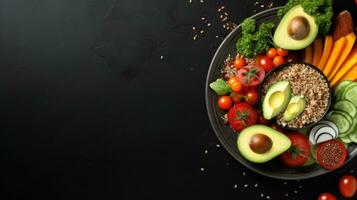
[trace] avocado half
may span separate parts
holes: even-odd
[[[265,96],[263,100],[262,109],[263,113],[263,117],[268,120],[270,120],[276,116],[284,110],[287,106],[290,100],[292,91],[291,88],[291,84],[287,81],[280,81],[273,84],[269,87]]]
[[[290,121],[298,117],[304,110],[306,105],[306,101],[304,97],[302,96],[293,96],[290,100],[290,101],[284,113],[283,114],[283,120],[286,121]]]
[[[300,5],[297,5],[292,8],[284,15],[274,33],[273,41],[278,47],[289,50],[296,50],[303,49],[310,45],[315,39],[318,33],[318,26],[316,25],[314,17],[306,13]],[[293,37],[289,33],[289,29],[292,25],[291,26],[292,21],[297,18],[304,19],[306,22],[308,32],[303,38],[297,39]]]
[[[282,153],[289,149],[291,145],[291,140],[286,136],[282,133],[277,131],[274,129],[264,125],[254,125],[244,129],[239,135],[237,141],[238,149],[243,157],[252,162],[257,163],[263,163],[271,160]],[[271,146],[270,150],[264,153],[257,153],[252,150],[250,146],[250,141],[251,143],[252,137],[257,134],[263,134],[270,138],[272,142],[272,146]]]

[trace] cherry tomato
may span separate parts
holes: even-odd
[[[320,165],[325,168],[329,170],[333,170],[340,167],[344,164],[345,161],[347,156],[347,152],[346,148],[343,143],[337,140],[331,140],[320,144],[319,145],[317,149],[317,160]]]
[[[242,90],[242,86],[243,87],[241,82],[239,81],[232,83],[231,87],[230,85],[232,91],[236,92],[240,92]]]
[[[303,134],[296,132],[292,132],[294,133],[288,133],[287,135],[291,141],[292,145],[289,150],[280,155],[280,159],[283,164],[289,167],[299,167],[305,164],[309,158],[310,154],[310,145],[308,139]]]
[[[259,96],[257,91],[256,90],[252,90],[247,92],[245,100],[248,101],[246,102],[252,105],[256,104],[258,101]]]
[[[229,110],[227,109],[231,108],[232,104],[232,99],[228,96],[221,96],[220,98],[219,96],[218,103],[218,107],[224,110]]]
[[[251,65],[243,68],[238,71],[238,77],[241,82],[244,86],[256,86],[260,84],[263,81],[265,74],[264,70],[260,67]]]
[[[290,52],[285,58],[286,62],[293,62],[298,61],[298,57],[296,53],[292,52]]]
[[[238,103],[242,102],[243,96],[242,94],[233,92],[231,93],[231,97],[234,103]]]
[[[236,58],[234,62],[234,64],[235,68],[239,69],[247,65],[246,64],[246,63],[244,59],[242,58]]]
[[[258,118],[256,110],[250,105],[246,103],[237,103],[230,109],[227,115],[228,121],[232,129],[238,132],[249,126],[253,125],[257,123],[257,118]]]
[[[280,133],[284,133],[284,131],[279,125],[275,124],[271,124],[270,127],[277,131],[282,132]]]
[[[239,77],[231,77],[227,82],[230,87],[233,83],[237,82],[239,82],[241,81],[237,78]]]
[[[284,64],[285,60],[284,62],[284,57],[282,56],[276,56],[273,60],[273,62],[274,66],[278,66],[282,64]]]
[[[267,51],[266,55],[271,58],[273,59],[273,58],[277,56],[277,50],[275,48],[271,48]]]
[[[284,49],[280,48],[277,48],[277,54],[280,56],[287,56],[288,55],[288,51]]]
[[[258,119],[258,124],[269,125],[270,123],[270,121],[265,119],[261,114]]]
[[[357,181],[355,177],[351,175],[347,175],[342,177],[341,176],[339,183],[339,189],[342,195],[342,196],[347,197],[353,197],[355,195],[357,188]]]
[[[262,56],[258,56],[256,60],[256,64],[260,67],[261,67],[266,71],[264,72],[269,72],[272,68],[273,70],[274,65],[271,59],[267,56],[261,55]]]
[[[318,200],[337,200],[337,198],[333,195],[329,193],[323,193],[319,195]]]

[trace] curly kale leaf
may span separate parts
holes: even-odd
[[[270,47],[271,41],[271,36],[274,25],[273,23],[264,23],[260,24],[258,28],[256,28],[256,23],[254,19],[248,18],[242,22],[242,36],[237,40],[236,47],[238,52],[245,57],[249,57],[247,58],[253,57],[261,53],[264,53]]]

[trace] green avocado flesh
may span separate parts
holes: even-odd
[[[310,45],[315,39],[318,33],[318,26],[316,25],[314,17],[306,13],[300,5],[297,5],[289,10],[283,17],[275,31],[273,39],[274,42],[278,47],[289,50],[298,50],[303,49]],[[304,33],[306,33],[302,38],[298,39],[294,38],[290,33],[289,35],[289,30],[292,26],[292,21],[297,18],[295,17],[306,20],[306,26],[300,26],[295,29],[297,33],[301,27],[305,27],[309,30]]]
[[[238,136],[237,143],[238,149],[243,157],[252,162],[257,163],[263,163],[269,161],[284,152],[290,148],[291,142],[289,138],[282,133],[277,131],[274,129],[264,125],[254,125],[244,129]],[[272,143],[271,148],[267,152],[263,153],[257,153],[252,150],[250,144],[252,137],[257,134],[263,134],[269,138]]]
[[[291,96],[291,85],[289,82],[285,81],[280,81],[271,85],[268,89],[263,101],[262,109],[264,118],[268,120],[272,119],[276,116],[286,108],[290,100]]]
[[[290,100],[290,101],[283,115],[283,120],[286,121],[290,121],[296,118],[303,112],[305,108],[306,102],[305,98],[301,96],[293,96]]]

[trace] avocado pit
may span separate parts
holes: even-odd
[[[290,37],[296,40],[301,40],[305,38],[309,33],[310,29],[310,25],[308,21],[305,17],[301,16],[296,16],[291,20],[289,25],[288,26],[288,30],[287,30]]]
[[[269,151],[272,147],[272,142],[271,138],[267,136],[264,134],[259,133],[252,136],[250,141],[249,146],[253,152],[260,154],[263,154]]]

